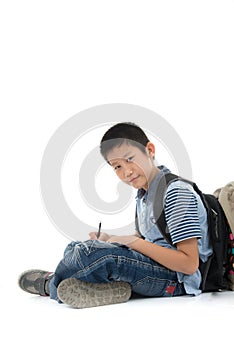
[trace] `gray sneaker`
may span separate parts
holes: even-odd
[[[62,281],[59,285],[57,291],[58,296],[61,301],[66,304],[75,308],[85,308],[106,305],[126,302],[130,298],[131,294],[131,287],[129,283],[125,282],[118,281],[106,283],[90,283],[73,278],[69,278]]]
[[[35,269],[33,270],[28,270],[24,272],[19,276],[18,283],[20,288],[26,292],[43,296],[48,296],[49,294],[49,290],[48,286],[50,281],[53,276],[53,273],[47,271]]]

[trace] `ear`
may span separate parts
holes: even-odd
[[[148,142],[146,146],[146,153],[153,158],[154,158],[155,154],[155,146],[152,142]]]

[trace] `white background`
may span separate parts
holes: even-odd
[[[186,299],[133,301],[123,305],[83,310],[72,310],[47,299],[34,298],[20,291],[17,286],[17,276],[23,270],[36,267],[53,270],[61,257],[68,239],[61,235],[50,221],[43,207],[40,195],[40,167],[42,155],[51,136],[62,123],[82,110],[105,103],[130,103],[151,109],[166,119],[175,129],[186,145],[193,167],[193,177],[204,192],[210,192],[234,178],[233,150],[234,78],[234,56],[233,47],[234,25],[234,0],[218,0],[110,1],[49,1],[15,1],[7,0],[0,3],[1,67],[0,77],[1,155],[1,272],[0,287],[2,306],[1,316],[4,328],[0,339],[6,349],[12,348],[15,340],[24,349],[45,349],[68,346],[79,348],[83,346],[101,349],[127,347],[139,349],[146,346],[156,347],[160,343],[163,347],[194,348],[201,347],[201,336],[206,335],[206,327],[214,329],[214,336],[209,340],[208,335],[202,343],[208,346],[228,343],[228,333],[215,337],[216,330],[226,331],[225,321],[233,312],[233,295],[217,295]],[[194,320],[200,314],[201,321]]]

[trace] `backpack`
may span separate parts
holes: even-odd
[[[173,246],[166,222],[163,199],[168,186],[173,182],[179,180],[190,184],[200,197],[207,212],[208,230],[213,250],[213,254],[209,257],[207,262],[199,261],[199,268],[202,278],[200,289],[204,292],[217,291],[229,288],[225,273],[228,262],[228,239],[230,236],[229,228],[225,214],[218,200],[214,195],[202,193],[195,183],[171,173],[167,173],[162,176],[159,182],[155,195],[155,200],[153,204],[153,210],[155,222],[164,238],[169,244]],[[137,215],[136,216],[136,228],[138,228]]]
[[[229,231],[228,248],[227,255],[228,257],[226,266],[226,270],[225,275],[228,281],[229,287],[230,290],[234,291],[234,236],[230,227],[229,225]]]

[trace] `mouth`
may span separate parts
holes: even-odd
[[[139,175],[135,177],[128,181],[131,183],[134,183],[139,177]]]

